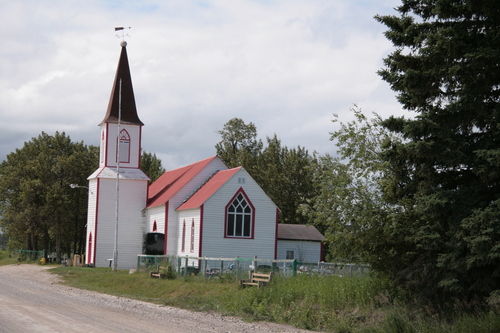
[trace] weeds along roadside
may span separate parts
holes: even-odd
[[[152,279],[145,273],[130,274],[126,271],[113,272],[108,268],[61,267],[52,270],[63,278],[68,285],[131,298],[198,311],[215,311],[225,314],[239,316],[252,320],[267,320],[291,324],[303,328],[321,330],[328,329],[329,322],[336,321],[340,314],[354,313],[357,319],[362,312],[366,316],[374,310],[388,304],[388,295],[382,295],[388,291],[388,283],[368,276],[350,279],[331,276],[298,275],[294,277],[273,276],[272,282],[265,288],[249,288],[241,289],[238,282],[228,278],[204,279],[200,276],[190,277],[179,277],[173,280],[159,279]]]
[[[463,311],[449,312],[454,313],[454,317],[444,317],[402,302],[403,297],[398,297],[388,281],[368,275],[354,278],[344,278],[333,276],[303,275],[299,274],[294,277],[273,276],[272,282],[265,288],[250,288],[240,289],[239,284],[229,277],[204,279],[200,276],[190,277],[179,277],[173,280],[161,279],[152,279],[145,273],[137,273],[131,274],[127,271],[112,272],[109,268],[89,268],[61,267],[53,270],[72,286],[140,300],[198,311],[215,311],[223,314],[243,317],[247,320],[264,320],[289,324],[306,329],[329,332],[378,333],[394,332],[425,333],[500,332],[500,315],[492,311],[469,313]]]
[[[60,275],[64,279],[66,284],[79,288],[198,311],[216,311],[223,314],[239,316],[249,320],[264,320],[290,324],[300,328],[329,332],[385,332],[438,332],[500,332],[499,298],[489,311],[469,313],[457,311],[454,317],[443,318],[403,303],[396,297],[388,282],[378,278],[369,276],[353,278],[325,277],[299,274],[291,279],[275,275],[269,287],[240,289],[238,283],[227,277],[211,279],[204,279],[200,277],[181,277],[171,280],[152,279],[145,273],[130,274],[126,271],[113,272],[107,268],[57,267],[49,271]],[[5,256],[0,261],[0,265],[4,263]]]

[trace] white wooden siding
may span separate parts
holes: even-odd
[[[154,232],[153,229],[154,221],[156,221],[157,228],[156,232],[160,233],[164,233],[165,231],[165,207],[166,206],[162,205],[161,206],[157,206],[147,210],[147,220],[146,233],[149,233]]]
[[[169,204],[168,215],[168,224],[167,229],[168,227],[167,244],[167,255],[177,255],[177,248],[179,240],[178,235],[178,227],[177,214],[172,206],[169,201],[168,206]],[[164,208],[165,210],[165,205],[162,205]]]
[[[88,187],[89,187],[88,208],[87,224],[86,237],[86,242],[85,244],[86,250],[84,254],[85,256],[85,264],[92,262],[94,253],[95,231],[95,223],[97,196],[97,183],[98,183],[97,179],[90,179]],[[89,237],[92,233],[92,246],[89,253]],[[88,256],[90,252],[90,257]]]
[[[276,235],[276,207],[274,204],[245,170],[241,169],[205,202],[203,216],[203,227],[202,256],[217,257],[223,256],[230,257],[252,258],[256,256],[260,258],[274,259]],[[224,232],[225,214],[225,207],[240,188],[242,187],[255,208],[254,233],[253,239],[237,238],[225,238]],[[237,178],[245,178],[245,183],[239,183]]]
[[[306,241],[286,240],[278,240],[278,252],[277,259],[286,259],[286,255],[287,251],[294,251],[294,255],[296,260],[300,262],[315,263],[319,262],[321,259],[321,243],[319,242]]]
[[[176,255],[181,256],[197,257],[199,254],[200,226],[200,209],[192,209],[188,210],[178,211],[177,227],[178,229],[177,236],[178,242],[176,251]],[[182,239],[183,227],[184,219],[186,222],[185,249],[182,253]],[[194,248],[192,252],[190,247],[191,241],[191,225],[194,218]]]
[[[140,159],[141,126],[137,125],[128,125],[122,124],[120,130],[125,130],[129,133],[130,137],[130,158],[129,163],[120,162],[120,167],[127,168],[138,168]],[[117,139],[118,132],[118,128],[115,124],[115,126],[108,126],[107,135],[107,144],[108,144],[106,153],[107,157],[107,166],[112,167],[116,167]]]
[[[147,181],[141,180],[120,180],[120,186],[118,231],[118,269],[125,269],[136,268],[137,255],[142,253],[144,228],[142,215],[142,211],[146,205],[147,185]],[[110,264],[107,260],[113,257],[115,234],[116,210],[116,179],[100,179],[98,210],[97,231],[93,238],[96,243],[96,260],[95,265],[98,267],[104,267]]]
[[[176,209],[209,178],[212,174],[218,170],[226,170],[227,166],[218,158],[214,159],[187,184],[169,199],[168,219],[169,223],[168,229],[167,252],[168,255],[178,255],[178,251],[180,251],[181,243],[180,241],[182,232],[182,224],[179,224],[179,218]]]

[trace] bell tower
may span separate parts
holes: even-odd
[[[127,54],[127,42],[121,41],[121,52],[106,114],[100,124],[100,145],[99,168],[88,178],[90,192],[88,209],[86,263],[102,268],[112,264],[114,268],[125,269],[135,268],[137,260],[137,255],[142,253],[142,241],[144,231],[142,211],[146,206],[147,191],[149,179],[140,168],[142,123],[138,116],[136,106]]]

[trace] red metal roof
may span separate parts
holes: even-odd
[[[154,207],[165,203],[176,193],[182,188],[212,161],[218,156],[214,156],[184,167],[165,172],[162,176],[157,179],[154,183],[149,186],[148,193],[148,203],[147,207]]]
[[[178,210],[191,209],[200,207],[205,201],[209,198],[224,184],[236,173],[242,168],[240,166],[236,168],[230,169],[217,172],[213,177],[208,180],[206,184],[205,184],[192,196],[177,209]]]

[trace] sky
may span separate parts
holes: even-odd
[[[260,140],[277,135],[283,145],[292,148],[299,146],[318,153],[335,155],[336,148],[329,135],[340,126],[332,122],[333,114],[338,114],[341,122],[353,120],[351,109],[355,104],[367,114],[375,112],[385,118],[391,115],[405,115],[393,92],[377,73],[383,66],[383,59],[395,49],[382,33],[388,29],[374,19],[375,15],[395,15],[399,0],[123,0],[30,0],[16,1],[0,0],[0,161],[17,148],[43,132],[52,135],[57,131],[66,133],[73,141],[93,145],[99,145],[99,125],[106,112],[121,48],[122,34],[115,32],[115,27],[131,27],[124,31],[138,114],[143,124],[142,149],[157,154],[167,171],[217,154],[214,147],[221,139],[218,133],[227,121],[236,117],[255,124]]]

